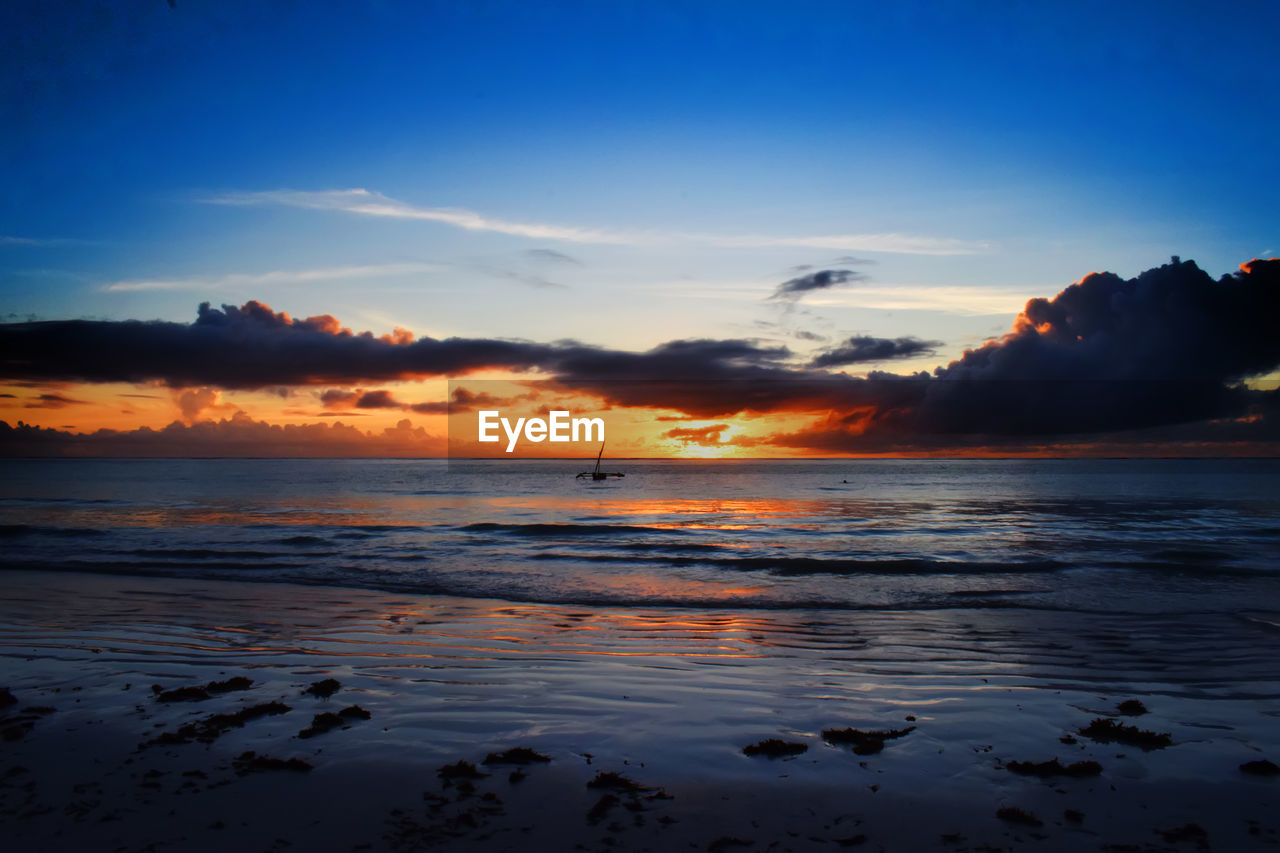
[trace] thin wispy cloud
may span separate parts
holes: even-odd
[[[1011,292],[992,288],[949,286],[893,285],[858,286],[837,293],[824,293],[809,299],[811,305],[830,307],[852,307],[882,310],[930,310],[972,315],[1017,314],[1035,294]]]
[[[378,265],[354,265],[294,270],[279,270],[260,273],[231,273],[222,275],[159,279],[122,280],[105,285],[102,290],[109,292],[168,291],[189,291],[227,289],[274,284],[298,284],[354,278],[384,277],[437,271],[443,269],[442,265],[425,263],[395,263]]]
[[[8,235],[0,235],[0,246],[26,247],[35,248],[61,247],[102,245],[101,242],[74,238],[55,237],[47,238],[37,238]]]
[[[987,251],[990,247],[984,242],[895,233],[808,235],[718,235],[697,232],[601,229],[507,220],[464,209],[423,207],[397,200],[376,192],[358,188],[354,189],[320,191],[278,190],[254,192],[228,192],[200,199],[206,203],[236,206],[278,205],[312,210],[335,211],[364,216],[436,222],[467,230],[573,243],[648,246],[675,243],[693,243],[726,248],[779,247],[821,249],[851,252],[876,252],[921,255],[964,255]]]

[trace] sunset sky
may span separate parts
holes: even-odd
[[[475,394],[613,413],[620,455],[777,455],[1022,450],[1200,447],[1262,453],[1275,439],[1275,384],[1240,381],[1273,376],[1279,362],[1280,210],[1274,199],[1280,74],[1267,46],[1280,21],[1276,3],[591,3],[155,2],[6,2],[0,10],[0,420],[45,428],[0,434],[0,453],[427,455],[444,453],[450,377]],[[984,380],[976,394],[949,380]]]

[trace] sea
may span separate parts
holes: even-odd
[[[375,724],[333,737],[309,760],[406,774],[522,744],[556,756],[552,768],[575,791],[598,769],[621,771],[670,788],[681,804],[746,785],[770,802],[807,802],[806,796],[919,796],[919,808],[953,810],[943,829],[924,821],[917,850],[985,815],[1004,802],[1060,814],[1059,785],[1029,784],[996,760],[1096,759],[1105,765],[1111,798],[1088,807],[1089,830],[1124,835],[1150,802],[1161,804],[1160,827],[1197,818],[1218,838],[1234,838],[1274,795],[1241,779],[1240,763],[1280,753],[1280,460],[1002,460],[612,461],[624,478],[597,482],[575,478],[588,464],[573,460],[84,460],[7,460],[0,483],[0,683],[32,703],[66,710],[58,723],[94,736],[108,726],[138,738],[145,686],[176,687],[243,675],[255,681],[255,696],[295,703],[305,685],[326,677],[341,681],[343,698],[372,712]],[[1067,736],[1130,698],[1150,708],[1141,725],[1171,735],[1176,747],[1147,754]],[[284,714],[227,737],[225,749],[297,753],[298,717]],[[891,729],[917,727],[878,757],[861,762],[819,736],[828,728]],[[743,747],[773,736],[808,745],[802,758],[776,764],[747,759]],[[1057,849],[1081,849],[1070,834]]]
[[[32,459],[0,462],[0,568],[252,581],[554,604],[771,610],[929,610],[1010,608],[1097,613],[1227,614],[1280,625],[1280,459],[1097,459],[709,461],[616,460],[610,465],[626,477],[597,482],[574,477],[584,464],[576,460],[226,459]]]

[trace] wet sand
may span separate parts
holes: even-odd
[[[1279,778],[1245,773],[1241,764],[1280,759],[1279,631],[1263,620],[1220,614],[1170,617],[1008,609],[928,611],[763,611],[553,606],[272,584],[6,572],[0,618],[0,683],[15,700],[0,710],[0,822],[18,849],[75,850],[837,850],[1262,850],[1280,845]],[[1098,719],[1095,738],[1118,724],[1169,736],[1169,744],[1106,742],[1080,733]],[[487,755],[525,746],[549,761],[485,764]],[[794,745],[777,758],[742,752],[770,737]],[[1148,712],[1130,716],[1117,710],[1125,700],[1139,700]]]

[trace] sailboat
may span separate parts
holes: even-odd
[[[626,474],[617,472],[607,472],[601,471],[601,462],[604,446],[603,440],[595,466],[593,470],[577,474],[576,479],[581,479],[588,478],[594,481],[601,481],[611,477],[623,478]]]

